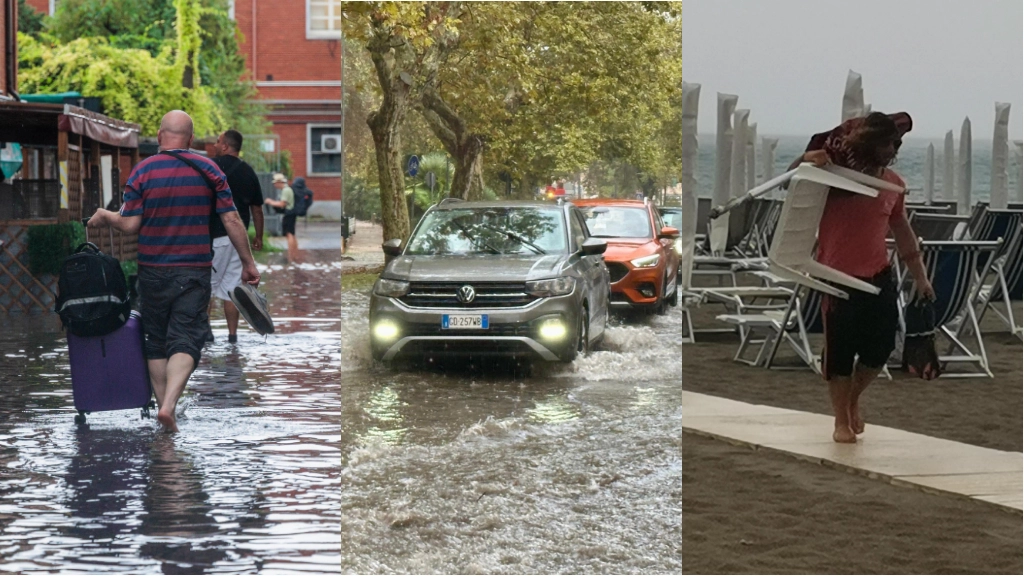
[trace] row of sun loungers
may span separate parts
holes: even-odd
[[[1022,212],[1020,204],[1005,210],[994,210],[980,202],[968,217],[952,214],[953,204],[908,205],[912,225],[922,240],[922,255],[937,296],[936,306],[940,360],[944,365],[944,376],[955,377],[992,376],[979,324],[989,311],[996,314],[1015,336],[1022,339],[1022,331],[1013,315],[1013,302],[1022,300],[1022,228]],[[768,270],[767,255],[781,211],[781,200],[757,200],[744,206],[744,214],[729,213],[731,232],[723,253],[712,253],[708,240],[698,246],[693,275],[717,277],[719,286],[692,289],[686,297],[691,305],[722,304],[727,311],[717,319],[729,327],[697,330],[696,335],[707,331],[739,333],[740,343],[733,359],[755,366],[777,368],[780,348],[788,348],[806,366],[820,373],[820,359],[809,338],[822,332],[820,307],[821,292],[801,286]],[[901,311],[913,289],[912,282],[893,250],[893,261],[901,287]],[[684,338],[696,338],[688,312],[684,308]],[[732,220],[744,227],[733,230]],[[754,282],[740,282],[741,276]]]

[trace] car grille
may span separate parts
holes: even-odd
[[[627,275],[629,271],[625,264],[614,262],[607,262],[606,265],[610,274],[610,281],[613,283],[617,282]]]
[[[400,299],[407,306],[422,308],[510,308],[526,306],[537,299],[527,293],[525,283],[495,283],[411,282],[408,294]],[[472,286],[475,292],[474,301],[467,303],[461,302],[458,296],[459,289],[467,285]]]

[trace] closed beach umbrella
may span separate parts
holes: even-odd
[[[929,143],[927,151],[925,171],[925,199],[927,204],[932,204],[934,199],[935,179],[935,154],[934,145]]]
[[[1006,209],[1008,202],[1008,127],[1010,108],[1010,104],[996,102],[995,107],[995,119],[992,148],[990,183],[990,206],[994,209]]]
[[[681,197],[683,218],[680,232],[682,257],[682,264],[681,268],[683,272],[681,288],[685,290],[690,287],[696,230],[698,201],[697,196],[696,167],[698,147],[697,134],[697,122],[700,84],[683,83],[682,158]]]
[[[762,138],[762,177],[760,185],[774,178],[775,150],[778,143],[778,138]],[[778,190],[774,190],[769,195],[774,198],[778,195]]]
[[[1020,141],[1014,141],[1015,147],[1017,166],[1015,192],[1015,199],[1018,203],[1024,201],[1024,142]]]
[[[955,200],[955,157],[954,138],[953,131],[951,130],[945,134],[943,161],[943,170],[942,193],[940,197],[946,200]]]
[[[730,181],[732,166],[732,148],[734,131],[732,121],[739,96],[718,93],[715,171],[715,176],[713,204],[717,206],[724,205],[729,201],[731,192]],[[728,218],[720,218],[712,221],[711,236],[711,248],[713,252],[720,253],[725,250],[728,232]]]
[[[957,213],[961,215],[969,215],[971,211],[972,159],[971,124],[968,116],[964,121],[962,125],[960,138],[958,164]]]
[[[750,123],[747,132],[746,155],[746,189],[749,190],[756,187],[756,152],[755,154],[757,135],[757,123]]]
[[[731,198],[743,196],[747,190],[746,183],[746,148],[748,125],[750,111],[745,109],[735,110],[733,123],[734,129],[732,160],[732,169],[730,177],[731,187]]]
[[[842,121],[844,121],[862,116],[864,108],[864,100],[862,86],[862,76],[850,69],[846,82],[842,104]]]

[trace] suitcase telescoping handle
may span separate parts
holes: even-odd
[[[99,249],[98,246],[91,242],[89,238],[89,229],[87,224],[90,218],[83,218],[82,222],[85,229],[86,243],[80,246],[76,250],[76,252],[80,251],[85,246],[92,246],[98,253]],[[111,252],[113,252],[113,227],[108,227],[108,231],[110,244]]]

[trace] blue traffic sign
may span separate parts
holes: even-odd
[[[407,174],[411,177],[415,177],[418,171],[419,165],[419,160],[417,156],[413,155],[409,159],[407,167]]]

